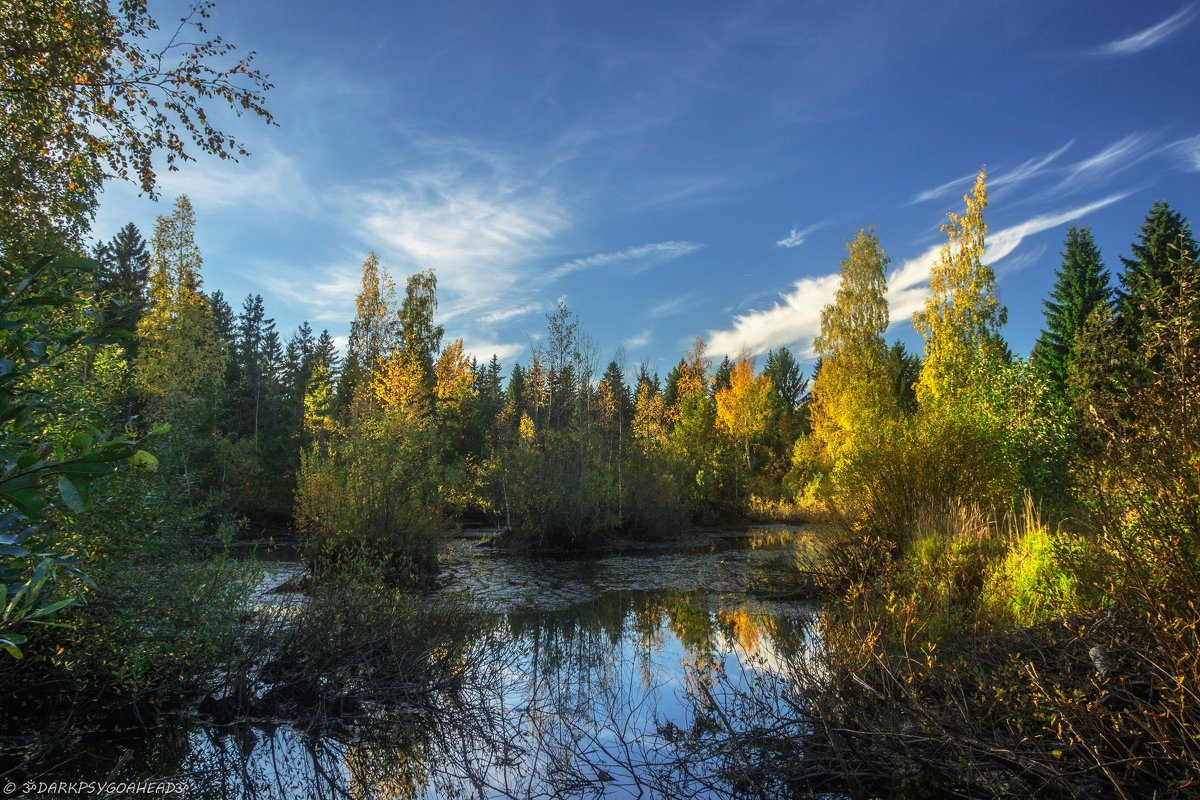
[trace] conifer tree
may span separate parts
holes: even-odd
[[[505,405],[514,408],[515,418],[519,420],[521,414],[524,413],[527,401],[526,396],[526,386],[525,373],[518,361],[513,367],[506,390],[505,399]]]
[[[1007,319],[1007,310],[996,297],[995,272],[984,263],[986,225],[983,220],[983,211],[987,205],[986,173],[980,170],[972,194],[964,197],[967,207],[966,215],[948,214],[950,221],[941,227],[950,239],[931,268],[930,293],[923,310],[913,315],[914,326],[925,338],[924,366],[917,387],[918,400],[922,405],[950,403],[976,381],[986,365],[1003,359],[1007,349],[1000,332]]]
[[[787,347],[781,347],[777,350],[772,350],[768,352],[763,372],[771,379],[772,393],[781,413],[794,411],[808,388],[808,380],[802,377],[800,368],[793,355]]]
[[[917,355],[908,353],[904,344],[898,338],[888,350],[888,373],[893,397],[898,410],[905,414],[913,414],[917,409],[916,385],[921,373],[921,358]]]
[[[1031,360],[1035,367],[1050,379],[1059,392],[1065,390],[1073,341],[1095,308],[1111,305],[1113,290],[1090,228],[1070,226],[1064,245],[1063,261],[1056,271],[1056,281],[1048,299],[1044,301],[1046,325],[1033,350]]]
[[[323,329],[313,348],[312,358],[314,370],[318,365],[322,367],[327,378],[331,383],[335,382],[339,373],[340,359],[333,338],[327,329]]]
[[[712,392],[714,396],[722,390],[730,388],[733,364],[728,355],[725,355],[715,371],[712,382]]]
[[[490,362],[479,370],[478,386],[477,391],[480,403],[481,420],[485,429],[490,429],[492,423],[504,406],[504,396],[502,368],[498,355],[494,353]]]
[[[107,319],[112,319],[119,314],[115,327],[133,334],[144,311],[147,300],[146,293],[150,270],[150,254],[145,241],[134,223],[130,222],[125,226],[107,243],[97,245],[95,255],[98,265],[96,280],[97,290],[107,297],[102,312]],[[136,338],[122,340],[126,351],[131,358],[136,357]]]
[[[1119,277],[1119,322],[1135,351],[1147,328],[1158,322],[1153,309],[1159,306],[1151,300],[1158,291],[1164,293],[1169,300],[1180,295],[1180,282],[1176,271],[1181,269],[1193,276],[1200,273],[1197,258],[1200,253],[1192,234],[1188,220],[1163,201],[1157,201],[1147,214],[1138,239],[1131,246],[1133,258],[1121,257],[1124,268]]]

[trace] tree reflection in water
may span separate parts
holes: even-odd
[[[664,549],[591,561],[538,562],[501,553],[465,550],[450,556],[445,592],[457,592],[470,580],[477,602],[490,611],[466,662],[456,691],[425,698],[408,706],[370,706],[305,733],[303,724],[202,726],[161,736],[122,770],[130,775],[187,776],[196,798],[355,798],[728,797],[745,793],[757,778],[751,758],[728,745],[754,720],[738,708],[739,698],[768,695],[813,646],[811,619],[816,607],[755,597],[764,588],[782,587],[809,542],[805,534],[776,530],[761,534],[713,534],[688,548]]]

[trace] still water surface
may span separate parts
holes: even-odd
[[[731,715],[720,700],[736,690],[755,692],[787,670],[788,661],[808,646],[813,605],[786,599],[795,590],[799,568],[811,563],[814,543],[804,527],[771,526],[736,532],[692,532],[669,544],[636,546],[601,558],[536,560],[487,547],[470,538],[455,539],[442,555],[441,592],[463,595],[485,612],[467,686],[458,698],[441,698],[436,713],[415,719],[411,710],[380,708],[355,729],[313,737],[284,726],[199,727],[176,731],[158,742],[140,773],[187,777],[191,796],[206,798],[488,798],[673,796],[687,782],[690,796],[722,797],[730,787],[726,776],[708,773],[684,745],[751,722]]]

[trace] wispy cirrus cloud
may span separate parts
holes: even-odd
[[[1050,166],[1073,146],[1074,140],[1070,141],[1046,155],[1029,159],[1010,170],[998,171],[989,177],[988,182],[989,188],[1014,187],[1033,179],[1040,177],[1050,171]],[[948,196],[959,191],[968,191],[978,172],[973,172],[958,178],[954,179],[943,184],[920,192],[913,196],[907,205],[913,205]]]
[[[1001,172],[990,178],[989,183],[990,187],[998,187],[1008,185],[1018,185],[1045,173],[1047,167],[1059,158],[1075,143],[1073,139],[1061,147],[1045,156],[1027,160],[1013,169],[1006,172]]]
[[[544,307],[541,303],[533,302],[510,307],[504,308],[485,314],[479,318],[481,323],[490,325],[508,321],[514,319],[533,313],[542,311]]]
[[[622,345],[628,350],[632,350],[644,347],[648,343],[652,332],[650,328],[630,336],[622,340]]]
[[[791,248],[799,246],[803,243],[808,235],[815,231],[828,225],[829,221],[822,221],[802,229],[793,227],[787,236],[776,242],[776,245],[785,248]]]
[[[735,315],[730,329],[709,332],[711,352],[732,355],[745,348],[754,356],[782,346],[793,347],[802,358],[813,357],[812,341],[820,331],[820,312],[825,305],[833,302],[840,280],[837,272],[824,275],[799,279],[771,308]],[[938,257],[943,245],[938,244],[893,268],[888,278],[889,315],[892,327],[907,323],[915,312],[922,309],[929,294],[930,265]],[[988,239],[984,262],[993,265],[1009,256],[1029,237],[1079,218],[1124,198],[1128,194],[1115,194],[1098,201],[1057,213],[1042,215],[992,233]],[[1029,264],[1017,264],[1011,272]]]
[[[978,173],[973,172],[969,174],[915,194],[907,205],[913,205],[942,197],[961,188],[968,188]]]
[[[304,275],[296,277],[295,270],[275,264],[265,265],[260,264],[255,270],[257,280],[273,294],[300,306],[312,321],[341,323],[354,316],[354,299],[361,286],[361,270],[357,267],[342,265],[306,270]],[[353,262],[364,260],[352,257],[348,261]]]
[[[1106,177],[1139,161],[1149,154],[1149,137],[1140,133],[1132,133],[1113,143],[1095,155],[1072,164],[1068,169],[1067,175],[1063,181],[1063,185],[1091,179],[1096,176]]]
[[[1170,143],[1167,148],[1172,154],[1183,162],[1185,169],[1194,172],[1200,171],[1200,135]]]
[[[567,212],[551,191],[495,175],[466,175],[451,169],[407,175],[389,187],[364,194],[358,204],[361,235],[381,251],[385,261],[398,261],[404,270],[434,269],[439,280],[440,310],[444,320],[495,306],[512,296],[529,260],[543,252],[551,240],[569,224]]]
[[[702,248],[702,244],[685,241],[667,241],[636,246],[610,253],[605,253],[573,259],[549,270],[544,277],[546,281],[555,281],[569,274],[584,270],[612,266],[618,264],[629,264],[633,266],[632,274],[636,274],[652,267],[660,265],[687,255]]]
[[[988,263],[997,262],[1009,255],[1028,237],[1052,228],[1058,227],[1126,198],[1129,193],[1111,194],[1098,201],[1066,211],[1035,217],[992,234],[988,237],[985,258]]]
[[[677,296],[657,304],[646,311],[646,317],[657,319],[682,313],[690,308],[694,303],[696,298],[695,293],[687,293],[689,294]]]
[[[1180,10],[1170,17],[1137,33],[1102,45],[1096,48],[1096,54],[1104,56],[1123,56],[1135,54],[1151,48],[1159,44],[1188,25],[1194,16],[1196,5],[1192,4]]]

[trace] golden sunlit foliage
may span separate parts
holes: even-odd
[[[888,351],[884,338],[889,319],[886,295],[886,270],[889,262],[873,229],[861,229],[853,241],[847,242],[848,257],[840,261],[840,284],[833,304],[826,305],[821,312],[821,332],[814,342],[814,350],[821,358],[821,368],[813,389],[812,425],[816,439],[827,448],[829,458],[836,459],[879,433],[882,424],[895,418],[898,412],[890,383]]]
[[[966,215],[948,214],[950,221],[941,228],[950,237],[933,265],[930,282],[931,293],[923,311],[914,314],[913,324],[925,337],[925,364],[917,385],[918,400],[924,406],[951,403],[980,375],[985,365],[1002,358],[1006,350],[1000,331],[1007,319],[1007,312],[996,297],[995,272],[984,263],[986,226],[982,216],[987,204],[986,174],[982,169],[977,177],[972,194],[964,197],[967,207]]]
[[[755,376],[753,359],[743,355],[733,366],[730,376],[730,386],[719,391],[715,397],[717,420],[722,430],[737,442],[744,453],[746,470],[751,469],[751,442],[761,439],[768,431],[772,411],[770,378],[764,374]]]
[[[195,242],[195,216],[187,196],[179,196],[171,215],[157,217],[152,243],[150,304],[138,327],[139,353],[137,372],[139,387],[152,402],[151,408],[160,420],[173,421],[186,418],[195,423],[193,403],[198,402],[211,411],[222,383],[226,352],[219,340],[208,300],[202,292],[201,266],[202,258]]]

